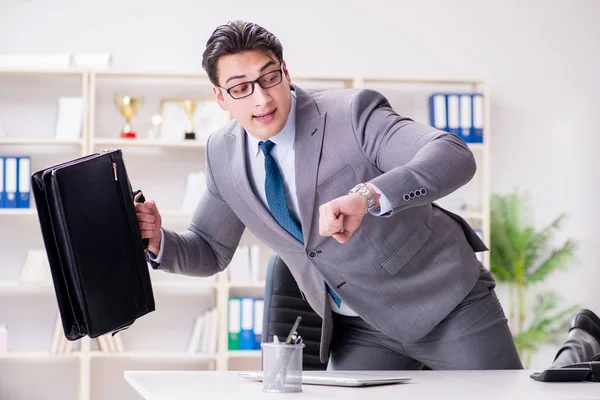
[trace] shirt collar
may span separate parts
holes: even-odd
[[[277,134],[268,139],[277,145],[294,149],[296,106],[296,93],[293,89],[291,90],[292,96],[292,102],[290,111],[287,122],[281,131]],[[246,132],[248,147],[252,150],[251,154],[257,157],[261,151],[259,144],[260,140],[251,135]]]

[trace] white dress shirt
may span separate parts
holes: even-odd
[[[269,138],[275,145],[270,153],[277,162],[283,180],[288,206],[292,215],[297,221],[301,221],[296,191],[295,172],[295,150],[294,146],[296,113],[296,93],[292,89],[292,104],[286,125],[279,133]],[[268,210],[269,209],[265,190],[265,180],[266,176],[264,155],[259,145],[260,140],[246,132],[246,157],[248,177],[251,186],[254,192]],[[380,196],[380,208],[370,212],[377,216],[388,216],[393,207],[387,198],[375,186],[371,185]],[[349,316],[358,316],[343,300],[339,308],[335,303],[332,297],[328,295],[331,307],[334,312]],[[159,253],[156,258],[151,260],[158,264],[162,262],[164,235],[161,230],[162,239]]]

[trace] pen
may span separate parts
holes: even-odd
[[[292,338],[292,343],[297,345],[298,344],[302,343],[303,341],[300,335],[298,335],[294,334]]]
[[[291,358],[296,349],[285,346],[282,346],[276,354],[279,353],[276,357],[275,366],[269,371],[265,371],[265,375],[263,379],[271,389],[275,388],[282,390],[285,386],[287,372]],[[284,344],[286,345],[293,344],[297,345],[301,343],[302,339],[298,337],[296,331],[302,318],[298,316],[295,321],[285,341],[286,342],[279,342],[276,335],[273,336],[274,344]],[[295,343],[291,343],[293,339]],[[279,375],[279,380],[276,379]]]
[[[293,335],[299,325],[300,322],[302,318],[300,317],[302,316],[298,316],[296,319],[296,320],[289,333],[285,342],[286,344],[290,344]]]

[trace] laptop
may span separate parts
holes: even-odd
[[[342,371],[302,371],[302,383],[312,385],[340,386],[349,387],[358,387],[402,383],[408,382],[412,378],[391,374],[386,374],[383,372],[364,372]],[[262,371],[257,371],[247,372],[245,371],[238,374],[242,377],[254,381],[262,381]]]

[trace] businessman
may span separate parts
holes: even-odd
[[[158,208],[152,200],[136,206],[142,236],[150,239],[150,262],[155,269],[196,276],[208,276],[225,270],[246,227],[284,260],[312,308],[323,318],[320,356],[332,370],[365,369],[418,369],[425,365],[434,369],[491,369],[522,368],[502,309],[494,292],[495,282],[474,254],[487,248],[463,219],[432,203],[470,181],[477,167],[468,146],[459,138],[397,114],[382,95],[372,90],[339,90],[310,93],[292,83],[279,39],[257,24],[235,21],[218,27],[208,39],[202,63],[213,85],[214,96],[222,109],[229,111],[235,120],[210,136],[206,148],[206,188],[187,231],[178,233],[163,228]]]

